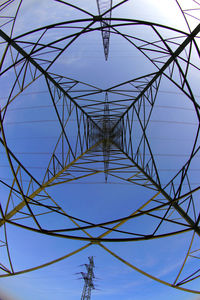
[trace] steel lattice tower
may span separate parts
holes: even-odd
[[[112,0],[97,0],[97,4],[98,8],[99,16],[101,16],[101,28],[103,43],[105,57],[106,61],[108,59],[109,49],[110,32],[110,28],[112,9]]]
[[[84,280],[84,285],[81,297],[81,300],[90,300],[91,298],[91,291],[96,288],[95,287],[93,281],[94,277],[95,279],[93,268],[94,270],[94,263],[92,255],[91,257],[88,257],[89,261],[89,264],[85,264],[86,270],[87,268],[87,273],[81,272],[81,274]]]
[[[8,0],[0,4],[0,71],[2,91],[0,127],[0,150],[2,162],[0,182],[2,191],[0,211],[0,244],[2,251],[0,258],[0,277],[10,276],[36,270],[76,254],[92,245],[103,250],[122,263],[148,277],[173,288],[200,294],[198,283],[196,288],[190,284],[195,284],[200,277],[200,251],[199,247],[200,227],[199,183],[200,117],[199,85],[197,81],[200,73],[200,4],[198,0],[189,0],[183,3],[177,0],[170,0],[181,19],[181,25],[167,24],[164,19],[158,17],[155,21],[139,13],[135,16],[136,7],[131,18],[119,13],[125,7],[132,4],[131,0],[121,1],[95,1],[95,8],[86,9],[80,0],[80,7],[69,1],[59,0],[51,1],[52,9],[60,9],[60,13],[65,12],[61,19],[58,14],[43,21],[42,25],[37,23],[38,6],[31,14],[32,22],[29,23],[30,15],[24,0]],[[70,214],[67,205],[68,195],[66,191],[61,195],[61,188],[70,183],[91,181],[102,174],[106,183],[119,184],[119,181],[131,185],[133,199],[139,190],[141,196],[130,203],[129,212],[125,211],[126,195],[124,195],[122,206],[123,215],[114,214],[108,219],[92,221],[85,217]],[[15,266],[15,252],[10,250],[8,231],[13,229],[64,239],[69,242],[79,241],[82,246],[58,258],[33,266]],[[170,250],[166,253],[162,241],[174,241],[174,235],[182,246],[176,254],[181,260],[169,276],[163,277],[142,268],[135,263],[116,253],[105,245],[111,243],[128,243],[134,247],[142,244],[154,245],[162,259],[163,267],[169,264],[167,260]],[[96,46],[99,39],[104,50],[103,59],[99,65],[94,67],[95,75],[85,67],[83,79],[71,78],[68,73],[75,59],[74,52],[87,46],[90,51],[90,42],[94,40]],[[117,80],[113,71],[114,83],[109,84],[108,67],[103,70],[104,63],[109,64],[112,52],[109,45],[115,42],[121,54],[126,44],[134,59],[126,64],[131,67],[131,73],[125,72],[128,77]],[[93,80],[100,69],[103,87],[88,83],[89,74]],[[29,21],[23,27],[22,16]],[[124,67],[120,60],[119,76]],[[42,90],[41,97],[37,96],[37,90]],[[66,10],[70,9],[70,14],[66,16]],[[48,113],[43,113],[42,109],[48,109]],[[184,134],[186,143],[182,144]],[[115,66],[117,60],[112,60]]]

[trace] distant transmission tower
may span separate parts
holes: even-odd
[[[90,300],[91,298],[91,290],[96,288],[95,287],[93,281],[94,275],[93,268],[94,270],[94,265],[93,256],[89,257],[88,256],[89,262],[89,264],[85,264],[87,271],[87,273],[81,272],[81,274],[83,278],[85,283],[84,282],[83,292],[82,290],[81,300]]]

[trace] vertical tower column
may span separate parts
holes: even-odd
[[[93,281],[94,275],[94,270],[93,272],[94,266],[93,256],[89,257],[88,256],[89,262],[89,264],[85,264],[86,270],[87,268],[87,273],[81,272],[81,274],[83,278],[85,283],[84,282],[83,292],[82,290],[81,300],[90,300],[91,298],[91,290],[94,289],[95,289]]]
[[[112,5],[112,0],[97,0],[98,11],[100,16],[104,15],[103,16],[101,23],[101,29],[103,44],[105,57],[106,61],[108,59],[109,47],[110,33],[111,15],[112,9],[111,11]],[[106,20],[104,18],[110,18]]]

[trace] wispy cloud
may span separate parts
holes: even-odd
[[[17,298],[9,293],[1,290],[0,293],[0,300],[19,300],[21,299]]]
[[[168,265],[164,268],[158,273],[157,272],[157,277],[160,278],[168,274],[176,269],[181,266],[181,262],[177,262],[176,264],[172,263]]]
[[[77,54],[79,55],[70,55],[70,56],[65,58],[63,57],[62,59],[62,56],[58,62],[59,64],[67,66],[74,64],[80,63],[78,64],[83,64],[83,62],[81,54]]]

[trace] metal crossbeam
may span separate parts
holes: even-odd
[[[123,154],[127,156],[127,157],[137,168],[146,178],[147,179],[151,182],[154,187],[156,187],[157,191],[161,192],[161,193],[172,205],[176,210],[186,221],[195,232],[200,236],[200,229],[197,225],[190,217],[179,205],[177,202],[173,202],[173,198],[171,198],[159,184],[154,180],[153,179],[147,172],[145,172],[144,168],[143,168],[130,157],[129,157],[125,151],[121,148],[122,149],[119,149]]]
[[[117,125],[127,112],[135,105],[135,101],[139,100],[145,93],[148,89],[148,88],[152,86],[157,79],[162,75],[172,62],[176,61],[176,59],[186,47],[187,45],[191,43],[195,36],[196,37],[200,31],[200,23],[188,36],[180,46],[172,53],[171,54],[170,58],[167,61],[160,69],[145,87],[137,97],[137,98],[121,116],[114,126],[113,126],[112,130],[114,130]]]
[[[82,112],[82,113],[86,114],[86,117],[92,120],[90,121],[93,122],[94,122],[85,112],[82,108],[82,107],[77,104],[74,100],[59,84],[49,73],[50,72],[45,71],[34,59],[30,56],[12,39],[8,36],[0,29],[0,36],[9,44],[16,50],[28,61],[33,65],[44,75],[46,79],[50,82],[64,94],[74,103],[74,105],[78,107]],[[97,123],[96,125],[95,123],[94,125],[98,127]]]
[[[112,9],[111,11],[112,5],[112,0],[97,0],[98,11],[100,16],[103,16],[101,20],[101,30],[103,43],[105,58],[107,61],[109,52],[110,32],[111,17]]]
[[[2,24],[0,36],[3,40],[0,47],[4,49],[1,61],[2,76],[13,70],[14,80],[8,97],[1,110],[1,133],[0,144],[8,161],[11,175],[14,179],[11,185],[1,179],[1,183],[9,189],[8,198],[4,208],[0,207],[0,231],[1,235],[0,246],[3,250],[3,256],[7,257],[7,263],[0,262],[1,277],[22,273],[45,266],[70,256],[92,245],[96,244],[133,269],[153,279],[176,288],[189,291],[182,286],[199,277],[199,269],[184,275],[183,270],[190,259],[200,258],[195,254],[200,250],[192,248],[195,238],[200,236],[200,214],[196,205],[194,192],[198,191],[200,187],[192,188],[190,182],[190,168],[200,148],[200,125],[196,130],[193,147],[186,161],[166,184],[161,181],[162,177],[148,139],[148,130],[160,85],[161,78],[165,77],[191,100],[199,123],[200,121],[200,106],[189,83],[191,68],[200,71],[200,67],[191,60],[194,49],[199,57],[199,48],[197,40],[200,30],[200,23],[192,31],[187,18],[192,13],[190,9],[181,9],[179,2],[176,3],[184,16],[189,33],[167,26],[146,21],[122,18],[112,18],[112,11],[127,1],[121,1],[114,5],[112,0],[97,0],[98,15],[93,14],[75,5],[62,0],[54,1],[87,16],[85,19],[70,20],[45,26],[22,34],[13,39],[14,25],[22,1],[19,0],[17,8],[11,16],[4,14],[7,5],[14,5],[14,1],[7,1],[0,6],[0,12],[4,12],[0,19]],[[10,103],[40,76],[44,76],[59,126],[59,136],[50,157],[41,181],[32,175],[8,145],[4,128],[4,123]],[[103,89],[63,76],[52,73],[49,70],[60,56],[81,36],[96,31],[101,32],[105,58],[108,59],[111,33],[121,37],[149,60],[156,71]],[[148,189],[151,193],[156,192],[146,201],[141,198],[141,205],[127,216],[98,223],[71,216],[48,194],[48,188],[76,180],[85,179],[98,174],[103,174],[107,183],[117,180]],[[152,240],[184,233],[193,233],[181,267],[172,283],[165,282],[135,267],[101,244],[111,242],[127,242]],[[83,241],[89,243],[66,256],[37,267],[16,272],[10,255],[6,229],[7,223],[35,232],[61,238]],[[62,229],[59,223],[56,228],[42,222],[49,214],[63,217],[74,224],[72,228],[67,222]],[[85,283],[82,299],[90,299],[93,273],[87,264],[88,274],[82,273]],[[143,233],[137,223],[143,217],[152,224]],[[151,38],[139,33],[144,27],[152,32]],[[132,221],[131,229],[126,231],[122,225]],[[56,35],[55,40],[51,41],[51,31]],[[123,28],[135,26],[131,32]],[[10,22],[7,34],[3,31]],[[135,137],[135,132],[140,133],[138,141]],[[102,233],[95,235],[95,228]],[[169,37],[164,37],[167,30]],[[73,130],[73,137],[68,133]]]

